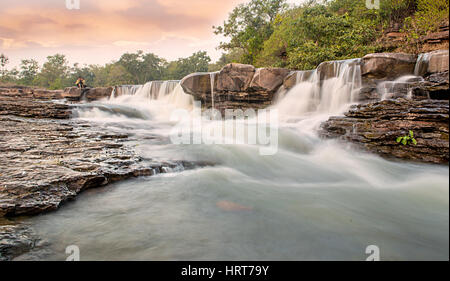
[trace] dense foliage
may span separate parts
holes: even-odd
[[[364,0],[331,0],[327,1],[311,0],[298,6],[291,7],[287,10],[284,1],[253,0],[249,3],[241,5],[234,9],[222,27],[215,27],[215,32],[229,38],[229,43],[222,43],[220,47],[227,52],[240,52],[241,56],[233,61],[245,63],[252,63],[258,66],[271,66],[286,67],[296,69],[313,69],[321,62],[329,60],[335,60],[360,57],[368,53],[387,51],[379,40],[388,29],[397,26],[402,26],[407,36],[415,39],[437,29],[438,25],[448,18],[448,0],[380,0],[379,9],[369,9]]]

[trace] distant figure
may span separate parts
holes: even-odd
[[[85,79],[80,76],[77,80],[76,83],[77,87],[80,89],[86,88],[85,81]]]

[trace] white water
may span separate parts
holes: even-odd
[[[297,80],[299,83],[288,92],[275,106],[279,111],[282,117],[282,121],[291,122],[290,120],[296,120],[303,119],[307,116],[306,121],[300,122],[300,127],[304,126],[306,122],[309,123],[308,130],[315,128],[320,122],[332,115],[338,115],[344,112],[348,108],[350,104],[355,103],[357,98],[356,94],[361,87],[361,68],[358,60],[335,61],[333,64],[335,76],[321,82],[321,73],[316,70],[311,73],[305,72],[298,72]]]
[[[430,54],[428,53],[424,53],[419,55],[415,68],[414,73],[415,76],[422,76],[426,74],[428,66]]]
[[[131,180],[98,190],[90,190],[57,212],[34,218],[31,223],[42,237],[47,237],[49,246],[18,259],[64,259],[67,245],[80,246],[82,260],[362,260],[366,259],[365,248],[370,245],[380,246],[382,260],[449,260],[448,166],[423,165],[388,161],[373,155],[360,152],[333,141],[325,141],[317,137],[316,130],[320,120],[344,111],[346,107],[357,99],[355,93],[360,85],[359,66],[344,61],[336,63],[336,77],[320,82],[317,73],[291,90],[274,108],[279,109],[283,121],[279,129],[279,152],[272,156],[260,156],[257,145],[173,145],[167,139],[173,124],[169,121],[170,111],[175,108],[192,109],[192,101],[179,85],[168,96],[151,99],[142,91],[132,96],[120,96],[103,103],[80,109],[80,118],[101,126],[106,130],[129,134],[137,152],[143,159],[205,161],[216,165],[183,172]],[[129,112],[140,112],[147,118],[137,118]],[[100,106],[109,107],[112,111],[96,111]]]
[[[218,72],[214,72],[210,73],[210,81],[211,95],[212,105],[212,109],[215,109],[214,91],[215,83],[215,76],[217,73]]]
[[[395,81],[386,81],[381,83],[377,85],[377,90],[381,95],[381,100],[391,99],[392,98],[396,98],[399,93],[401,94],[402,90],[406,93],[405,98],[412,99],[412,88],[411,86],[413,82],[419,82],[424,80],[422,77],[413,75],[408,75],[397,78]]]

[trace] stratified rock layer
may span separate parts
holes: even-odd
[[[187,76],[180,82],[183,89],[186,93],[191,95],[197,100],[201,101],[204,108],[211,108],[214,100],[214,107],[222,112],[226,109],[240,109],[253,108],[257,109],[264,108],[270,105],[273,99],[274,94],[282,85],[285,78],[289,75],[290,71],[286,69],[278,68],[261,68],[257,69],[250,65],[232,63],[225,66],[220,72],[212,73],[195,73]]]
[[[63,202],[73,198],[82,191],[88,188],[102,186],[115,181],[131,177],[156,174],[165,171],[164,167],[173,168],[174,164],[144,162],[140,157],[136,156],[131,148],[124,145],[123,141],[128,136],[107,133],[91,128],[87,125],[65,122],[59,122],[48,120],[34,120],[11,117],[0,117],[0,151],[2,156],[0,160],[0,216],[30,215],[57,209]]]
[[[416,64],[417,56],[411,54],[397,53],[377,53],[373,54],[368,54],[362,58],[363,63],[362,66],[362,75],[367,78],[385,79],[386,78],[393,79],[397,78],[401,76],[413,74],[414,70]]]
[[[321,135],[330,138],[337,138],[355,143],[367,150],[384,156],[417,161],[444,164],[449,162],[449,100],[414,100],[398,99],[396,100],[387,100],[370,104],[353,106],[344,117],[332,117],[322,125]],[[396,142],[398,137],[408,135],[409,130],[413,131],[418,145],[409,144],[403,145]]]

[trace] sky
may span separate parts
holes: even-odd
[[[77,62],[81,64],[103,64],[119,59],[123,53],[141,50],[152,53],[169,60],[186,57],[199,50],[207,51],[214,62],[220,57],[221,51],[216,48],[224,39],[214,34],[212,25],[221,25],[235,6],[249,0],[79,0],[80,9],[68,9],[66,2],[74,2],[78,0],[0,0],[0,53],[4,53],[10,60],[9,68],[18,66],[21,60],[33,58],[42,64],[47,56],[59,53],[65,54],[71,64]],[[301,2],[292,0],[288,2]]]

